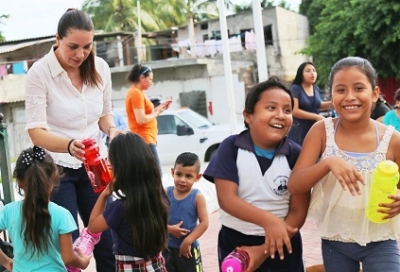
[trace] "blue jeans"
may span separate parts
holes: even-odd
[[[69,210],[78,225],[77,216],[79,214],[84,226],[88,226],[90,214],[99,195],[94,192],[84,167],[77,169],[65,168],[64,166],[60,181],[60,185],[52,193],[51,200],[57,204]],[[112,248],[113,244],[110,230],[103,232],[99,243],[95,247],[93,254],[96,261],[96,271],[101,272],[106,272],[115,271],[115,259]],[[73,241],[79,236],[79,231],[77,230],[72,233]]]
[[[394,271],[400,271],[400,256],[397,241],[391,240],[370,243],[365,246],[361,246],[356,243],[346,243],[326,240],[322,239],[322,253],[325,270],[327,272],[360,272],[360,261],[363,265],[363,272]]]
[[[154,156],[159,167],[161,178],[162,176],[162,170],[160,160],[158,154],[157,149],[155,144],[149,144],[150,149]]]

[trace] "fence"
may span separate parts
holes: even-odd
[[[1,196],[6,204],[14,201],[14,195],[12,185],[10,159],[8,142],[7,125],[3,121],[4,116],[0,112],[0,169],[3,192],[3,195]]]

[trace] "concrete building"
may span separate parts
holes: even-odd
[[[227,16],[227,24],[230,40],[230,54],[232,61],[233,90],[227,91],[225,87],[225,77],[218,19],[195,23],[196,47],[189,48],[187,26],[181,26],[157,32],[143,34],[144,48],[136,43],[137,39],[134,33],[125,32],[113,33],[95,33],[95,53],[106,60],[110,65],[112,74],[114,107],[118,110],[124,111],[124,99],[130,84],[126,79],[128,73],[137,61],[137,53],[143,52],[143,65],[150,66],[154,72],[154,86],[146,92],[148,96],[155,96],[161,99],[173,99],[172,108],[187,106],[197,111],[216,123],[229,122],[231,112],[228,107],[228,94],[233,94],[234,98],[237,118],[240,119],[246,92],[257,80],[257,59],[254,45],[253,20],[251,11]],[[55,41],[54,37],[39,37],[41,38],[0,43],[0,70],[6,66],[7,74],[0,77],[0,110],[5,116],[5,121],[8,125],[10,152],[11,158],[15,156],[30,143],[25,129],[24,90],[25,73],[20,71],[16,74],[10,70],[13,66],[22,65],[22,71],[29,69],[33,62],[45,55]],[[278,76],[288,81],[294,78],[298,64],[310,59],[298,53],[305,45],[305,40],[309,34],[307,17],[279,7],[273,7],[262,10],[267,59],[269,75]],[[193,49],[197,52],[197,58],[193,58]]]

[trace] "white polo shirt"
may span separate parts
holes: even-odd
[[[34,128],[43,128],[56,135],[65,137],[71,139],[79,139],[92,138],[96,140],[100,147],[102,156],[106,156],[107,152],[104,144],[101,140],[101,135],[98,122],[101,117],[107,114],[112,114],[111,99],[111,72],[107,63],[99,57],[95,57],[95,64],[97,72],[100,74],[103,82],[95,86],[83,85],[82,91],[78,91],[73,85],[66,72],[60,64],[54,52],[55,46],[53,46],[48,54],[33,64],[27,74],[25,98],[26,116],[27,121],[26,130]],[[49,152],[53,158],[56,164],[66,167],[77,169],[82,166],[82,162],[66,153]]]

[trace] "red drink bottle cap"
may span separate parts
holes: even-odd
[[[91,145],[96,144],[95,140],[91,138],[87,138],[87,139],[82,140],[82,144],[86,146],[84,147],[87,147]]]

